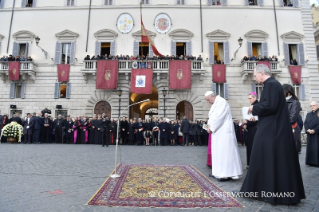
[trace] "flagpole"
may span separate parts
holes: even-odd
[[[140,0],[140,11],[141,25],[142,23],[142,0]],[[141,55],[142,62],[143,60],[143,43],[141,39],[142,46],[141,51],[142,55],[141,53],[142,57]],[[141,27],[141,34],[142,32],[142,25]]]

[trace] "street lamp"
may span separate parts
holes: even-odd
[[[123,90],[119,89],[118,88],[117,93],[119,97],[119,113],[118,117],[120,120],[120,107],[121,99],[122,91]]]
[[[239,49],[242,45],[243,39],[241,37],[238,39],[239,47],[236,51],[235,50],[234,56],[231,61],[235,60],[236,59],[236,55]]]
[[[38,44],[40,40],[40,39],[37,35],[35,38],[36,44],[42,51],[45,55],[45,56],[47,60],[47,55],[48,53],[42,48],[38,45]]]
[[[167,94],[167,90],[164,88],[162,91],[164,98],[164,119],[166,117],[166,113],[165,100],[166,100],[165,97]]]

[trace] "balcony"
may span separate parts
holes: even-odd
[[[255,67],[256,69],[257,63],[259,61],[243,61],[241,64],[242,69],[241,74],[243,80],[243,84],[246,81],[248,76],[249,76],[250,74],[253,79],[253,74]],[[276,78],[277,77],[279,77],[282,71],[280,70],[279,69],[279,62],[275,61],[270,61],[270,67],[272,76]]]
[[[137,63],[138,67],[139,67],[141,63],[145,63],[147,68],[148,67],[149,67],[153,69],[153,73],[157,75],[157,79],[160,80],[160,74],[167,74],[169,70],[169,60],[159,60],[153,61],[155,60],[145,61],[135,60]],[[82,75],[83,75],[86,83],[88,79],[88,75],[93,75],[95,78],[96,74],[97,66],[97,61],[95,60],[87,60],[83,61],[84,65],[84,69],[81,69]],[[120,60],[118,61],[119,73],[121,74],[125,74],[127,80],[129,79],[128,76],[130,72],[131,74],[132,64],[135,61],[127,60]],[[195,74],[204,75],[205,71],[203,63],[203,61],[191,61],[191,72],[193,76]]]
[[[25,81],[27,80],[28,76],[30,76],[30,79],[34,82],[35,80],[36,70],[35,66],[37,65],[32,61],[21,61],[20,64],[20,75],[22,80]],[[5,61],[0,61],[0,75],[4,83],[8,78],[9,76],[9,62]]]

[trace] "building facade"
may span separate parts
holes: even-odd
[[[91,56],[103,54],[124,55],[153,54],[149,44],[141,43],[140,0],[32,0],[18,0],[14,1],[0,0],[0,17],[2,21],[0,29],[0,55],[19,55],[32,56],[34,62],[21,62],[20,80],[11,82],[8,77],[8,63],[1,61],[0,80],[1,112],[11,114],[17,111],[23,113],[39,111],[46,107],[52,111],[53,117],[60,113],[74,116],[83,114],[90,117],[94,113],[105,112],[113,117],[117,117],[119,113],[119,100],[122,109],[130,104],[149,98],[150,102],[139,105],[127,110],[122,114],[131,117],[141,117],[154,114],[160,117],[164,117],[164,99],[167,118],[181,118],[184,114],[193,119],[206,119],[210,106],[204,99],[205,90],[213,90],[228,100],[234,118],[242,119],[241,108],[248,105],[247,94],[254,90],[260,96],[263,85],[257,85],[253,80],[253,70],[256,65],[254,61],[241,62],[244,56],[261,55],[278,57],[278,62],[271,62],[272,75],[282,83],[291,83],[288,66],[291,59],[296,59],[302,67],[302,83],[294,86],[300,98],[304,114],[308,109],[309,101],[319,99],[319,89],[318,66],[309,0],[275,0],[275,8],[272,0],[143,0],[143,21],[159,52],[165,55],[187,55],[202,56],[204,61],[192,61],[192,85],[190,90],[169,90],[164,98],[163,91],[169,87],[168,74],[169,70],[168,61],[153,61],[153,90],[151,95],[130,94],[130,73],[132,64],[128,61],[119,61],[119,71],[118,88],[123,91],[120,97],[115,90],[96,90],[96,61],[84,61],[86,54]],[[212,65],[217,60],[223,60],[226,65],[226,83],[219,84],[212,81]],[[69,82],[58,82],[57,67],[59,63],[71,63]],[[36,35],[41,39],[37,47],[35,40]],[[244,40],[240,48],[238,41],[240,37]],[[17,105],[12,109],[10,105]],[[57,104],[63,107],[56,108]]]

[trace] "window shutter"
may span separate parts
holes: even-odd
[[[29,49],[29,43],[26,43],[26,48],[24,57],[27,58],[29,54],[28,55],[29,51],[28,53]]]
[[[101,42],[96,41],[95,46],[95,56],[99,55],[100,57],[101,55]]]
[[[2,9],[4,5],[4,1],[6,0],[1,0],[0,5],[0,9]]]
[[[264,1],[262,0],[257,0],[258,2],[258,6],[263,6],[264,5]]]
[[[32,5],[32,7],[36,7],[36,0],[33,0]]]
[[[303,101],[306,100],[305,89],[305,85],[304,84],[300,84],[299,89],[299,99]]]
[[[55,83],[54,96],[55,99],[59,99],[60,95],[60,84],[61,83],[57,82]]]
[[[71,6],[74,6],[75,4],[74,5],[75,1],[73,0],[71,0]]]
[[[216,83],[212,83],[211,87],[212,85],[212,91],[214,94],[215,96],[216,94]]]
[[[184,5],[185,5],[185,0],[181,0],[181,4]]]
[[[187,42],[186,43],[186,55],[192,55],[192,45],[191,41]]]
[[[10,85],[10,93],[9,97],[12,99],[16,98],[15,97],[15,89],[16,87],[15,82],[11,82]]]
[[[257,84],[253,83],[251,85],[251,92],[255,92],[256,94],[256,85]]]
[[[245,0],[245,5],[248,6],[249,4],[249,0]]]
[[[61,64],[61,57],[62,47],[62,43],[56,42],[55,55],[55,59],[54,57],[55,63],[56,64]]]
[[[223,85],[224,91],[224,99],[229,99],[229,92],[228,83],[224,83],[224,87]]]
[[[172,41],[171,42],[171,55],[174,55],[175,57],[176,53],[176,42]]]
[[[139,55],[139,42],[135,41],[134,40],[133,47],[133,56],[135,57]]]
[[[208,0],[207,4],[210,5],[212,5],[212,0]]]
[[[26,7],[27,1],[28,0],[22,0],[21,2],[21,6],[22,8]]]
[[[262,43],[262,52],[263,56],[269,57],[268,56],[268,43],[264,42],[266,43]]]
[[[13,49],[12,56],[17,57],[15,56],[19,55],[19,52],[20,48],[19,43],[14,42],[13,45]]]
[[[316,46],[317,53],[317,57],[319,60],[319,45]]]
[[[288,65],[286,66],[290,65],[289,52],[289,45],[286,43],[284,43],[284,51],[285,65]]]
[[[299,7],[299,0],[293,0],[293,6],[295,7]]]
[[[252,48],[252,42],[247,42],[247,46],[248,56],[253,56],[252,53],[253,55]]]
[[[215,63],[214,58],[214,42],[209,42],[209,64],[214,64]]]
[[[301,44],[297,44],[297,48],[299,60],[298,63],[300,65],[305,65],[305,60],[304,47],[303,43],[299,43]]]
[[[181,4],[181,0],[176,0],[176,4],[179,5]]]
[[[71,46],[70,59],[70,64],[74,64],[75,60],[75,48],[76,42],[71,42]]]
[[[227,5],[227,0],[222,0],[222,5],[225,6]]]
[[[114,40],[113,42],[111,42],[110,54],[113,55],[115,55],[116,49],[116,45]]]
[[[69,82],[67,83],[66,94],[66,99],[70,99],[71,95],[71,83]]]
[[[24,99],[25,98],[26,86],[26,82],[22,82],[21,89],[21,99]]]
[[[224,63],[225,65],[230,64],[229,49],[229,42],[224,42]]]
[[[113,5],[113,0],[109,0],[109,5]]]
[[[284,0],[280,0],[280,3],[283,8],[284,6]]]
[[[150,42],[149,44],[149,57],[153,57],[153,50]]]

